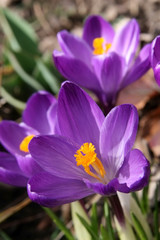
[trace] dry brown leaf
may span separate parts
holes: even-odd
[[[140,136],[143,140],[144,137],[148,143],[148,144],[150,148],[154,154],[156,156],[160,156],[160,106],[159,106],[154,109],[150,111],[148,111],[148,113],[143,116],[140,122]]]
[[[28,198],[25,199],[21,202],[17,204],[16,205],[9,208],[0,213],[0,223],[2,222],[15,213],[19,211],[30,203],[32,201]]]
[[[141,109],[145,106],[146,102],[150,99],[151,96],[158,92],[160,92],[160,89],[156,83],[156,82],[153,76],[153,71],[151,70],[149,70],[142,78],[131,84],[120,92],[117,102],[117,105],[128,103],[130,104],[134,104],[137,108],[137,109]]]

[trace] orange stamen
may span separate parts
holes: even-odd
[[[106,43],[104,46],[104,40],[105,42],[104,38],[100,37],[102,38],[95,38],[93,41],[93,48],[94,46],[93,54],[96,55],[100,55],[108,52],[108,51],[111,47],[111,43]]]
[[[74,156],[75,157],[77,162],[77,166],[83,165],[81,166],[83,166],[86,173],[95,178],[101,181],[101,178],[105,178],[104,177],[106,173],[103,166],[101,162],[97,157],[97,154],[95,152],[95,148],[93,144],[91,143],[84,143],[76,153]],[[95,172],[94,174],[90,169],[90,165],[94,168]]]

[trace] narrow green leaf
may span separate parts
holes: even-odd
[[[77,215],[79,218],[81,222],[90,234],[93,240],[98,240],[99,238],[97,234],[96,235],[91,226],[91,225],[88,224],[86,220],[79,215],[77,213]]]
[[[141,204],[136,192],[132,192],[131,194],[132,196],[135,200],[140,209],[141,209]]]
[[[11,95],[11,97],[15,98],[17,101],[17,99],[23,102],[26,102],[29,97],[35,92],[35,90],[23,81],[19,75],[16,75],[18,74],[14,72],[8,75],[3,75],[2,82],[2,86],[5,90],[7,93]]]
[[[102,240],[110,240],[107,230],[105,229],[103,225],[101,225],[100,228],[101,232]]]
[[[0,17],[1,23],[3,30],[7,37],[11,47],[13,51],[19,51],[22,49],[32,54],[39,55],[39,53],[37,41],[37,37],[34,30],[33,29],[29,23],[16,14],[14,13],[10,10],[6,8],[0,8]]]
[[[97,212],[97,208],[96,204],[94,204],[92,205],[91,218],[91,225],[94,232],[98,235],[98,219]]]
[[[155,207],[153,215],[154,213],[154,228],[155,236],[155,240],[159,240],[160,239],[159,224],[159,216],[158,201],[158,195],[159,183],[156,188],[155,195],[155,205],[154,205]]]
[[[7,56],[10,62],[14,69],[17,73],[22,79],[24,81],[29,85],[36,90],[41,90],[45,88],[32,77],[27,74],[21,66],[20,64],[14,55],[13,53],[12,55],[12,53],[8,51],[7,54]]]
[[[58,93],[60,86],[60,85],[57,80],[56,78],[45,65],[41,60],[38,60],[37,63],[38,68],[43,77],[44,81],[46,81],[46,82],[50,88],[55,94]]]
[[[149,239],[148,238],[141,224],[138,219],[134,213],[131,213],[133,224],[136,232],[140,240],[147,240],[151,240]]]
[[[79,219],[77,215],[78,214],[84,219],[85,219],[88,224],[90,224],[90,221],[88,216],[84,209],[79,201],[76,201],[71,203],[71,207],[72,219],[75,232],[75,237],[76,235],[77,240],[81,240],[83,239],[87,240],[91,240],[91,236],[90,235]]]
[[[55,229],[53,233],[51,234],[50,239],[51,240],[55,240],[58,235],[60,231],[59,229]]]
[[[144,230],[149,240],[152,239],[153,239],[153,238],[152,234],[151,229],[145,215],[142,214],[142,211],[137,204],[134,198],[130,198],[130,215],[133,212],[141,225],[143,226],[143,230]]]
[[[0,231],[0,239],[3,240],[11,240],[11,239],[4,231]]]
[[[107,203],[107,201],[105,201],[104,206],[104,211],[106,222],[106,226],[108,231],[109,239],[111,240],[115,240],[114,233],[111,222],[111,217],[109,207]]]
[[[0,93],[3,98],[6,99],[7,102],[16,108],[21,109],[19,110],[24,110],[25,108],[26,103],[25,105],[25,103],[16,99],[5,90],[6,89],[1,86],[1,88]]]
[[[48,215],[60,230],[64,232],[65,235],[68,240],[74,240],[74,238],[72,234],[69,230],[70,229],[66,228],[65,224],[60,220],[52,210],[48,208],[42,207]]]
[[[148,185],[145,187],[144,188],[142,193],[141,208],[143,213],[146,214],[148,211]]]
[[[22,68],[26,72],[29,74],[32,74],[36,65],[36,58],[35,58],[31,55],[30,55],[24,51],[22,50],[18,52],[13,51],[13,53],[15,57],[20,64]]]

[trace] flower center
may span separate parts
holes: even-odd
[[[22,140],[22,141],[19,146],[20,150],[27,153],[28,152],[29,152],[28,146],[30,142],[34,136],[35,135],[30,135],[26,137]]]
[[[102,38],[95,38],[93,41],[93,48],[94,46],[93,54],[96,55],[100,55],[108,52],[108,51],[111,47],[111,43],[104,43],[105,39],[104,41],[104,38],[100,37]]]
[[[76,153],[74,156],[75,157],[77,162],[77,166],[83,165],[81,166],[83,166],[86,173],[95,178],[101,181],[104,177],[106,173],[103,166],[101,162],[97,157],[97,154],[95,152],[95,148],[93,144],[91,143],[84,143]],[[93,167],[92,171],[91,172],[90,165]],[[93,173],[93,168],[95,170]]]

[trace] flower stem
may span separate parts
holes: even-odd
[[[123,210],[121,204],[117,195],[112,195],[114,196],[110,196],[108,199],[110,203],[112,209],[118,221],[121,226],[125,226],[125,218]]]

